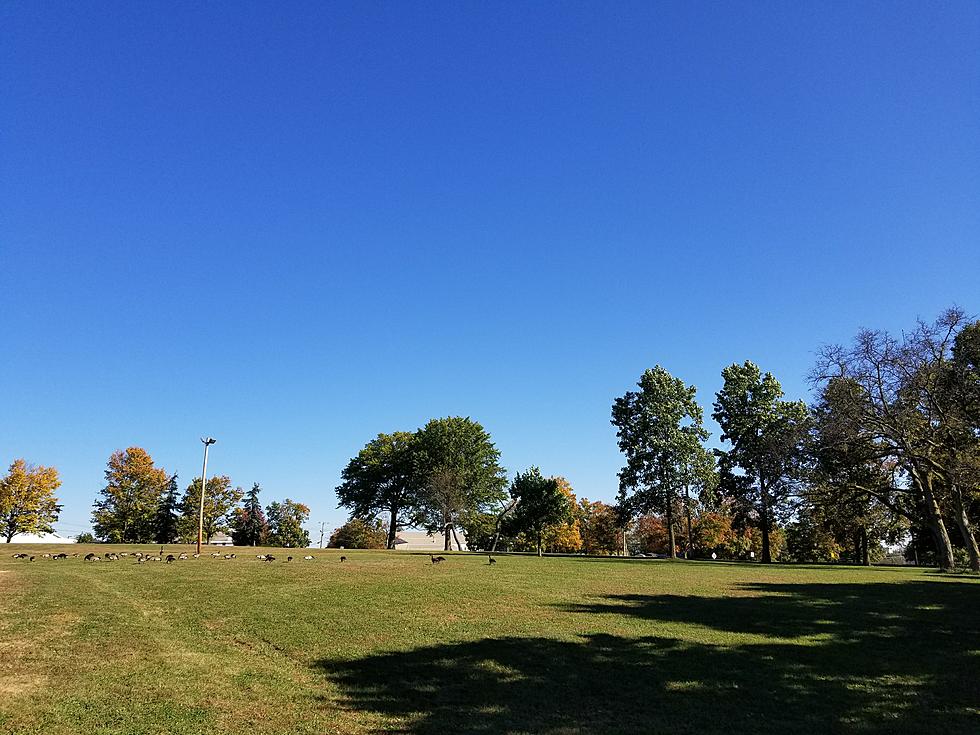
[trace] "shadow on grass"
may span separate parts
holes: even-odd
[[[734,636],[731,643],[713,645],[670,637],[624,637],[597,633],[570,640],[507,637],[440,645],[346,661],[321,660],[317,665],[342,691],[344,707],[379,715],[384,723],[377,731],[409,733],[663,733],[852,732],[889,734],[911,732],[980,733],[980,638],[978,633],[980,585],[915,583],[818,585],[746,584],[732,597],[609,595],[588,603],[562,607],[571,614],[595,614],[598,628],[604,616],[704,626],[725,634],[758,634],[757,641]]]

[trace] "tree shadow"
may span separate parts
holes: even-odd
[[[941,730],[946,733],[980,733],[980,642],[977,630],[978,586],[962,584],[901,583],[837,585],[753,584],[736,591],[750,596],[724,598],[626,595],[600,597],[594,603],[563,606],[571,614],[616,615],[659,623],[684,623],[705,626],[722,633],[764,636],[759,642],[737,637],[715,645],[657,636],[626,637],[597,633],[570,640],[508,637],[424,647],[409,651],[379,654],[352,661],[323,659],[316,666],[340,688],[342,707],[373,714],[380,723],[376,731],[423,735],[430,733],[689,733],[826,732],[897,733]]]

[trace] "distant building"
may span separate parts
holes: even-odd
[[[24,533],[14,535],[10,543],[31,544],[67,544],[76,543],[75,539],[63,537],[55,533],[49,533],[33,534]]]
[[[409,551],[426,551],[435,552],[444,550],[444,538],[443,534],[433,535],[424,531],[403,531],[396,534],[394,550]],[[457,528],[455,535],[459,540],[460,547],[453,550],[467,551],[468,549],[464,533]],[[452,545],[455,547],[455,540]]]
[[[233,542],[232,537],[222,532],[218,532],[212,536],[207,545],[226,546],[232,546]]]

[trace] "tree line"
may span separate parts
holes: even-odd
[[[518,473],[509,484],[490,435],[472,418],[436,418],[417,431],[377,435],[346,466],[336,494],[356,525],[337,530],[338,545],[393,547],[398,530],[410,526],[441,534],[449,550],[456,528],[464,530],[470,548],[585,553],[650,553],[721,558],[869,563],[883,553],[883,543],[908,539],[907,556],[949,571],[961,565],[980,572],[975,527],[980,510],[980,322],[970,321],[960,309],[950,309],[932,323],[921,322],[898,337],[883,331],[862,330],[850,345],[823,346],[811,376],[814,401],[787,400],[778,379],[750,361],[725,367],[710,415],[721,429],[720,448],[711,448],[696,390],[658,366],[644,372],[636,387],[614,401],[611,418],[624,459],[616,505],[578,500],[564,477],[544,477],[536,467]]]
[[[95,538],[107,543],[193,543],[197,540],[202,488],[201,478],[197,477],[180,493],[177,474],[170,475],[161,467],[156,466],[148,452],[140,446],[114,452],[109,458],[105,472],[105,483],[93,507],[92,522]],[[217,533],[230,533],[234,544],[300,547],[309,547],[309,534],[303,527],[309,516],[309,507],[289,499],[273,502],[264,509],[259,501],[260,487],[256,482],[247,493],[233,484],[227,475],[208,477],[204,496],[203,537],[208,544]]]

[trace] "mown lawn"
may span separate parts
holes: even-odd
[[[440,733],[669,733],[850,732],[863,733],[980,733],[980,580],[915,570],[779,566],[642,560],[504,557],[492,568],[482,556],[458,555],[433,568],[427,556],[390,552],[314,551],[313,562],[260,563],[252,549],[236,549],[239,558],[157,563],[14,560],[12,545],[0,557],[0,733]]]

